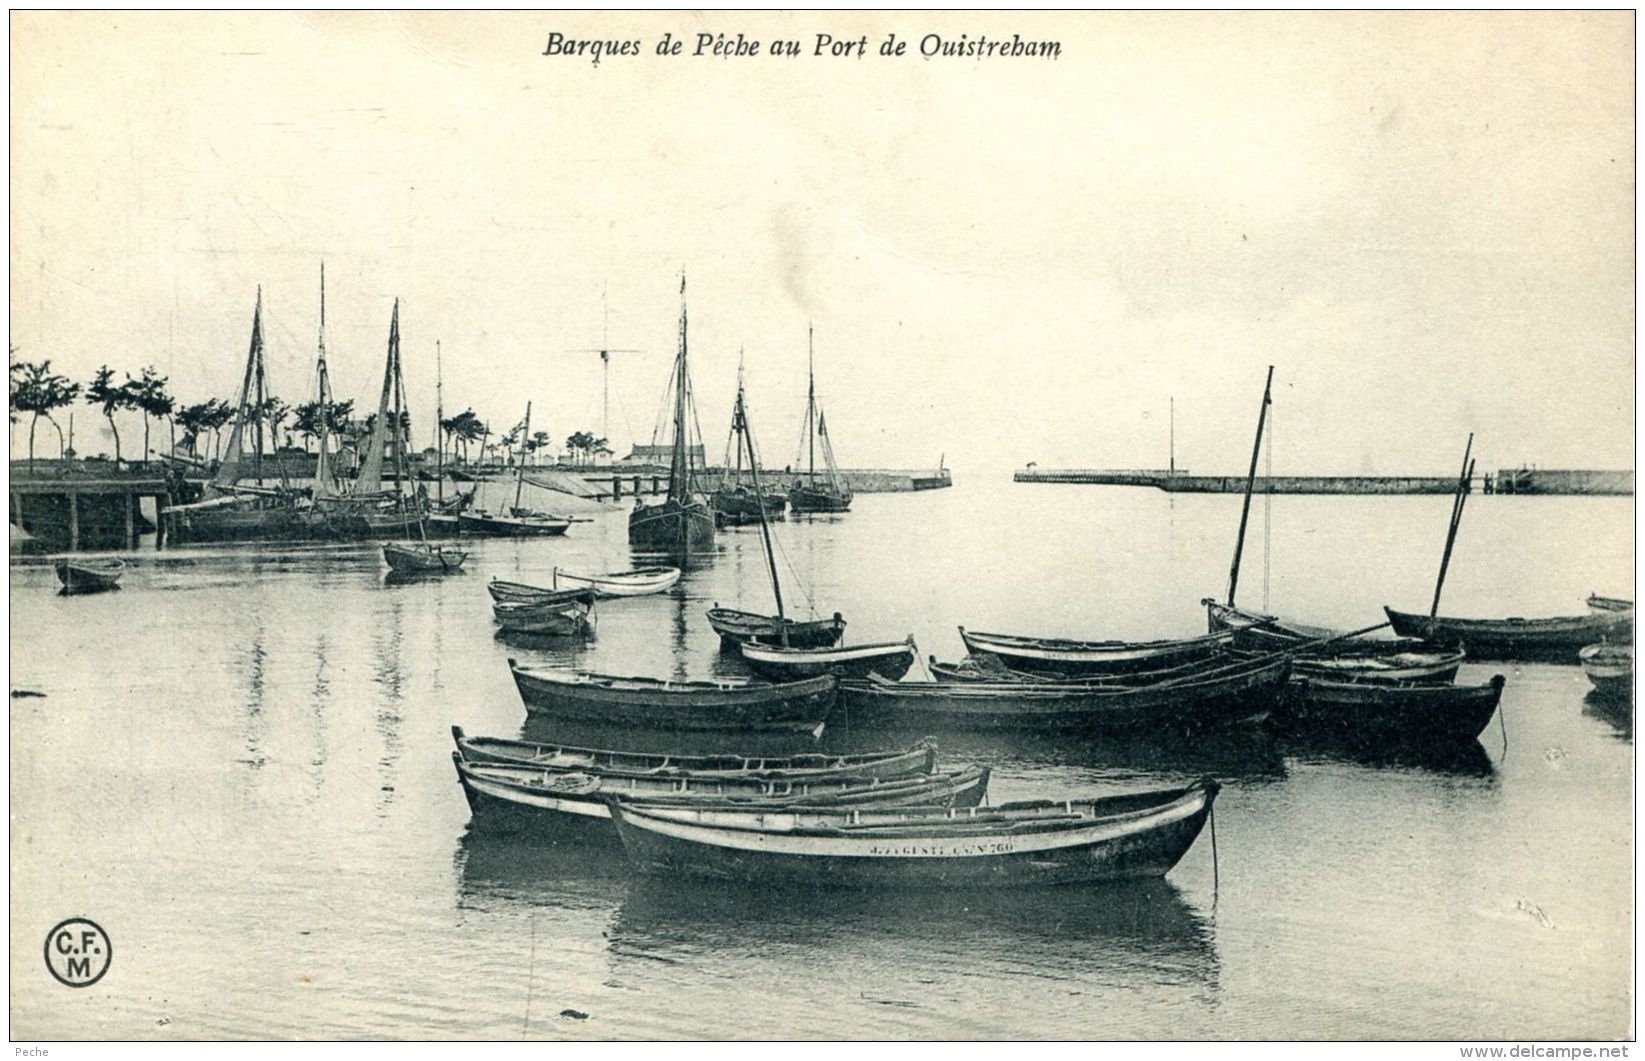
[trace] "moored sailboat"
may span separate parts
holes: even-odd
[[[432,544],[428,541],[421,504],[416,496],[408,497],[399,486],[408,480],[408,471],[405,455],[409,445],[407,430],[409,419],[401,362],[399,324],[399,302],[396,298],[391,319],[388,359],[393,382],[392,406],[387,417],[395,427],[393,434],[394,469],[397,486],[396,499],[406,540],[402,542],[387,542],[382,545],[382,554],[392,573],[401,577],[446,574],[460,571],[468,553],[455,547]],[[417,529],[415,539],[410,531],[413,526]]]
[[[768,571],[776,609],[776,615],[766,615],[721,607],[717,604],[706,614],[711,626],[721,637],[722,649],[734,649],[743,643],[758,639],[773,647],[773,651],[821,648],[833,645],[840,639],[845,624],[838,612],[830,619],[796,620],[786,615],[769,524],[758,510],[755,516],[761,531],[761,543]],[[747,414],[741,380],[734,408],[732,430],[741,450],[746,450],[753,487],[757,496],[761,492],[758,456]]]
[[[701,548],[714,542],[715,516],[712,504],[697,493],[690,440],[689,419],[691,389],[687,363],[688,343],[688,323],[685,296],[685,280],[682,274],[678,345],[672,380],[673,431],[668,492],[664,500],[650,505],[639,499],[629,516],[629,544],[640,548],[666,550]]]
[[[796,515],[814,513],[839,513],[848,511],[853,499],[853,492],[844,485],[837,468],[825,418],[816,402],[814,368],[814,332],[808,327],[808,398],[805,425],[809,467],[804,478],[796,480],[789,492],[788,501]],[[825,467],[825,478],[819,482],[816,467],[816,449],[819,438],[822,445]]]

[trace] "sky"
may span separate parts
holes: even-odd
[[[601,334],[612,348],[610,433],[619,450],[650,439],[676,348],[682,272],[688,287],[690,365],[710,456],[723,449],[740,357],[746,361],[751,420],[769,464],[799,453],[809,327],[815,327],[816,384],[841,465],[1002,474],[1015,466],[1164,467],[1174,405],[1176,465],[1215,475],[1244,471],[1266,366],[1275,365],[1274,473],[1453,474],[1468,431],[1481,467],[1632,467],[1634,448],[1634,18],[1617,12],[1047,13],[12,13],[10,344],[82,381],[104,363],[133,374],[153,363],[184,403],[234,394],[261,285],[273,390],[294,403],[314,398],[319,265],[327,269],[327,351],[338,396],[375,405],[393,299],[401,299],[402,350],[417,438],[430,438],[439,341],[447,415],[466,407],[504,428],[532,401],[534,430],[601,432]],[[921,57],[926,35],[1058,42],[1058,57]],[[549,34],[638,44],[639,55],[544,56]],[[699,32],[761,42],[760,56],[692,55]],[[812,54],[819,34],[868,42],[866,57]],[[80,405],[77,448],[96,451],[96,415]],[[800,57],[763,54],[776,39],[800,41]],[[655,54],[663,33],[686,42],[682,55]],[[878,54],[888,33],[909,45],[903,56]]]

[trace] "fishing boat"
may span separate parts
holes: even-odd
[[[1444,645],[1458,645],[1475,659],[1534,660],[1577,662],[1580,648],[1601,641],[1631,641],[1633,629],[1633,607],[1594,607],[1593,598],[1589,600],[1590,612],[1584,615],[1543,618],[1462,618],[1439,615],[1442,589],[1468,495],[1474,465],[1468,461],[1473,437],[1471,433],[1453,501],[1453,506],[1429,614],[1424,615],[1383,608],[1393,629],[1402,636],[1418,637]],[[1604,603],[1625,603],[1613,598],[1600,598]]]
[[[694,549],[712,544],[716,527],[713,505],[697,492],[690,425],[696,422],[691,410],[691,388],[687,365],[688,333],[684,278],[682,274],[678,349],[670,385],[673,411],[671,452],[668,492],[664,500],[650,505],[638,499],[629,516],[629,544],[640,548],[665,550]]]
[[[808,452],[808,470],[804,478],[795,480],[787,499],[796,515],[815,513],[839,513],[848,511],[853,499],[852,491],[845,486],[839,474],[824,416],[817,404],[815,392],[813,329],[808,327],[808,398],[805,422],[805,434]],[[820,482],[817,477],[816,450],[820,438],[825,462],[825,477]]]
[[[426,529],[423,499],[416,495],[409,496],[397,486],[409,478],[406,454],[409,448],[408,426],[410,417],[405,391],[400,351],[398,299],[394,305],[389,338],[389,363],[393,384],[392,406],[387,410],[387,421],[398,426],[393,432],[394,474],[396,484],[395,501],[401,520],[405,542],[384,542],[381,547],[385,561],[394,575],[402,577],[441,575],[460,571],[467,557],[466,550],[430,543]],[[317,485],[324,482],[324,476],[317,478]]]
[[[460,571],[467,557],[465,551],[448,546],[411,542],[389,542],[383,544],[382,551],[386,563],[394,573],[407,576],[448,574]]]
[[[1418,638],[1377,638],[1296,623],[1229,607],[1205,598],[1212,630],[1232,630],[1234,652],[1246,654],[1293,653],[1293,682],[1309,677],[1358,681],[1404,681],[1447,682],[1453,679],[1467,655],[1463,649],[1438,645]]]
[[[1035,672],[1016,670],[1008,667],[998,657],[988,653],[968,655],[956,663],[944,663],[931,656],[926,664],[934,681],[1005,682],[1043,684],[1065,684],[1085,686],[1142,686],[1208,672],[1238,658],[1232,654],[1212,656],[1174,667],[1155,670],[1072,676],[1056,672]]]
[[[1588,607],[1592,610],[1610,612],[1631,611],[1634,606],[1634,601],[1628,599],[1609,597],[1593,594],[1587,600]]]
[[[118,583],[126,568],[124,561],[118,558],[100,560],[96,559],[66,558],[57,561],[55,567],[57,576],[62,584],[62,594],[67,595],[88,594],[118,589]]]
[[[559,636],[579,636],[587,634],[590,628],[589,617],[594,601],[594,593],[588,590],[562,592],[528,601],[498,601],[493,604],[494,619],[503,631],[513,633],[540,634]]]
[[[524,480],[524,462],[516,462],[516,491],[513,505],[505,512],[495,512],[479,509],[470,509],[457,514],[458,525],[463,533],[480,536],[507,537],[544,537],[565,535],[573,520],[522,507],[521,502]],[[526,439],[530,437],[531,405],[528,401],[524,419],[519,427]]]
[[[785,519],[788,500],[786,495],[772,492],[757,494],[748,486],[722,486],[713,493],[713,503],[715,514],[720,526],[747,526],[757,524],[763,516],[768,521],[781,521]]]
[[[1288,698],[1288,715],[1300,731],[1334,739],[1370,739],[1382,746],[1388,744],[1468,744],[1479,737],[1497,709],[1506,679],[1500,674],[1479,685],[1337,681],[1309,678],[1294,685]]]
[[[568,586],[593,588],[600,597],[626,597],[647,595],[663,592],[675,585],[681,577],[681,571],[678,567],[652,566],[592,575],[578,574],[555,567],[551,576],[556,589],[563,583]]]
[[[611,805],[635,800],[657,808],[708,807],[760,812],[803,806],[820,808],[906,806],[971,808],[979,805],[986,793],[989,776],[988,767],[888,778],[837,775],[767,778],[722,774],[654,776],[548,771],[534,766],[472,763],[454,751],[452,758],[475,818],[506,818],[520,825],[559,832],[574,830],[587,835],[586,826],[615,840],[609,825]]]
[[[564,535],[571,525],[571,520],[549,516],[534,516],[522,517],[480,510],[470,510],[457,514],[456,519],[462,533],[483,536],[543,537]]]
[[[249,347],[233,421],[216,470],[198,500],[167,506],[165,513],[167,541],[174,544],[243,541],[309,541],[335,537],[333,529],[302,501],[301,494],[284,479],[285,463],[278,464],[281,480],[278,486],[263,485],[266,416],[269,394],[261,318],[261,291],[258,287]],[[252,449],[246,451],[249,434]]]
[[[716,520],[720,526],[739,526],[756,525],[763,519],[769,522],[784,520],[788,497],[779,491],[761,490],[745,480],[742,460],[744,449],[739,440],[734,409],[732,425],[728,432],[726,454],[719,483],[712,497]],[[740,357],[738,371],[738,395],[743,393],[743,367]]]
[[[788,680],[826,674],[862,679],[872,674],[895,681],[903,677],[916,659],[917,649],[911,635],[904,640],[871,644],[818,648],[799,648],[757,641],[742,642],[739,647],[742,657],[756,673],[774,680]]]
[[[1626,641],[1632,639],[1633,611],[1599,611],[1577,616],[1529,619],[1514,617],[1502,619],[1462,618],[1415,614],[1384,608],[1396,633],[1443,644],[1460,645],[1472,659],[1575,661],[1580,648],[1604,640]]]
[[[954,730],[1114,733],[1149,731],[1162,733],[1259,721],[1270,715],[1289,676],[1290,661],[1282,656],[1235,664],[1183,678],[1141,686],[999,682],[895,682],[876,677],[842,682],[841,689],[852,724],[900,727],[915,725]]]
[[[682,775],[734,775],[765,778],[807,778],[846,774],[860,778],[890,778],[932,773],[936,768],[937,744],[929,738],[908,749],[858,754],[810,753],[784,756],[648,754],[466,735],[460,726],[451,727],[457,753],[468,762],[529,765],[541,769],[615,775],[673,776]]]
[[[831,675],[785,683],[724,680],[673,680],[645,677],[627,677],[522,666],[510,658],[510,669],[529,715],[664,729],[720,731],[734,733],[786,732],[819,734],[835,702],[839,681]]]
[[[761,543],[776,611],[774,616],[721,607],[717,602],[707,614],[710,625],[720,636],[722,651],[733,652],[746,642],[760,640],[768,644],[797,649],[824,648],[838,644],[846,623],[837,611],[830,619],[798,620],[786,615],[770,525],[763,516],[756,516],[761,533]],[[732,433],[739,446],[739,453],[746,450],[753,489],[760,493],[760,471],[757,450],[748,417],[742,381],[740,377],[732,421]]]
[[[1221,786],[1205,777],[1187,787],[1081,800],[1041,800],[965,810],[866,807],[835,811],[798,809],[759,813],[703,807],[658,807],[612,801],[611,814],[628,857],[639,870],[654,873],[826,886],[959,887],[1051,885],[1163,876],[1177,864],[1199,835]]]
[[[1184,665],[1216,656],[1232,641],[1232,633],[1224,631],[1192,638],[1140,642],[1112,641],[1087,641],[968,631],[962,626],[958,630],[969,653],[991,653],[1011,668],[1033,672],[1055,671],[1072,676],[1112,674],[1138,670],[1157,670]]]
[[[1598,692],[1615,695],[1631,695],[1633,686],[1633,645],[1627,642],[1617,643],[1603,642],[1586,646],[1579,651],[1579,659],[1585,673]]]
[[[723,650],[736,650],[742,643],[757,639],[768,643],[787,644],[792,647],[824,647],[837,644],[842,637],[846,623],[838,612],[828,619],[799,620],[791,618],[770,616],[716,605],[706,613],[710,625],[720,636]]]

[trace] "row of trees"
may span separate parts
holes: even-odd
[[[10,362],[9,389],[11,420],[29,416],[28,455],[32,465],[38,420],[43,416],[58,432],[60,457],[74,457],[54,413],[79,399],[98,408],[111,427],[117,463],[123,459],[116,413],[140,412],[143,422],[143,454],[149,454],[151,420],[164,420],[170,425],[173,452],[178,445],[177,430],[182,429],[181,444],[191,456],[201,457],[201,439],[209,433],[213,442],[209,451],[220,457],[221,431],[234,420],[235,406],[217,398],[180,407],[167,390],[167,378],[159,375],[153,366],[143,368],[138,377],[116,382],[114,370],[104,364],[85,386],[51,370],[51,360],[36,362],[14,360]],[[376,413],[356,419],[353,400],[323,404],[316,400],[294,406],[271,396],[252,409],[247,425],[263,424],[269,438],[277,440],[288,419],[292,426],[286,437],[288,447],[294,434],[302,439],[305,454],[324,431],[359,449],[374,427]],[[467,463],[470,446],[478,442],[482,464],[489,450],[510,463],[551,448],[550,433],[540,430],[526,437],[523,422],[492,441],[490,428],[470,408],[439,422],[445,445]],[[574,462],[612,453],[606,440],[583,430],[566,437],[565,446]],[[402,412],[402,428],[409,433],[409,418]]]

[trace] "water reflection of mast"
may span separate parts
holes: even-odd
[[[261,767],[265,761],[262,750],[266,727],[263,711],[265,700],[265,672],[267,653],[264,646],[265,630],[260,620],[252,636],[249,654],[246,732],[246,763],[254,767]]]
[[[686,593],[681,592],[674,595],[672,675],[677,679],[683,680],[688,678],[687,651],[689,629],[687,621],[688,602]]]
[[[398,708],[403,699],[403,607],[401,601],[397,599],[390,602],[386,638],[380,638],[375,642],[376,666],[375,682],[385,691],[376,715],[376,728],[383,741],[383,753],[379,761],[381,773],[378,808],[379,817],[384,815],[394,793],[395,770],[402,748],[398,729],[401,718]]]
[[[326,740],[326,709],[330,699],[330,681],[327,675],[327,639],[323,631],[317,634],[315,647],[316,667],[312,698],[312,717],[314,728],[314,752],[312,760],[315,796],[318,797],[324,778],[324,769],[329,757]]]

